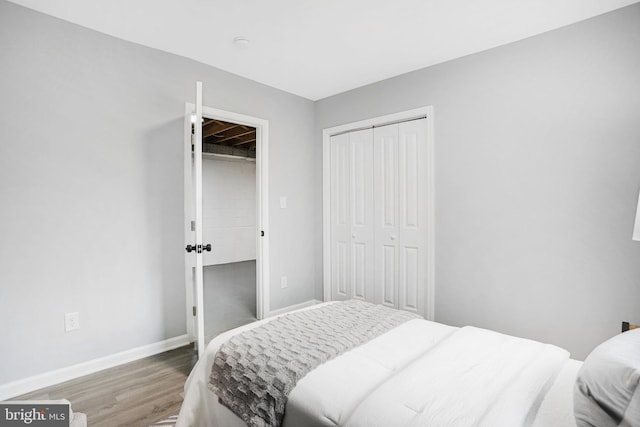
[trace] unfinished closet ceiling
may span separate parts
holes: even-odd
[[[203,148],[204,153],[228,155],[241,157],[256,158],[256,129],[252,127],[223,121],[215,119],[203,118],[202,130]]]

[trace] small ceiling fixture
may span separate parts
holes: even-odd
[[[250,41],[247,37],[243,36],[238,36],[233,39],[234,44],[237,48],[242,49],[246,49],[249,47]]]

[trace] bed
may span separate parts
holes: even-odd
[[[457,328],[421,319],[412,319],[320,365],[302,377],[289,394],[282,422],[282,427],[381,426],[489,426],[576,427],[573,412],[573,394],[575,381],[582,362],[570,359],[567,351],[551,345],[508,336],[477,328]],[[231,338],[264,325],[273,319],[265,319],[221,334],[209,343],[204,355],[194,368],[185,385],[184,401],[177,422],[177,427],[190,426],[242,427],[248,424],[220,402],[218,396],[211,391],[210,377],[217,353]],[[335,303],[325,303],[301,310],[315,310]]]

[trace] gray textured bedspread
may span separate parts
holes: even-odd
[[[346,351],[356,347],[411,319],[421,318],[417,315],[361,301],[350,300],[281,316],[263,325],[236,335],[224,343],[216,355],[210,378],[209,388],[218,395],[220,401],[252,427],[279,426],[283,418],[288,395],[300,379],[314,368]]]

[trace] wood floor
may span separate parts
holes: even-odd
[[[10,400],[34,399],[65,399],[70,400],[72,411],[86,413],[89,427],[115,427],[119,426],[136,427],[146,427],[158,421],[178,413],[183,399],[183,389],[185,381],[196,361],[196,353],[191,345],[180,348],[126,364],[17,397]]]

